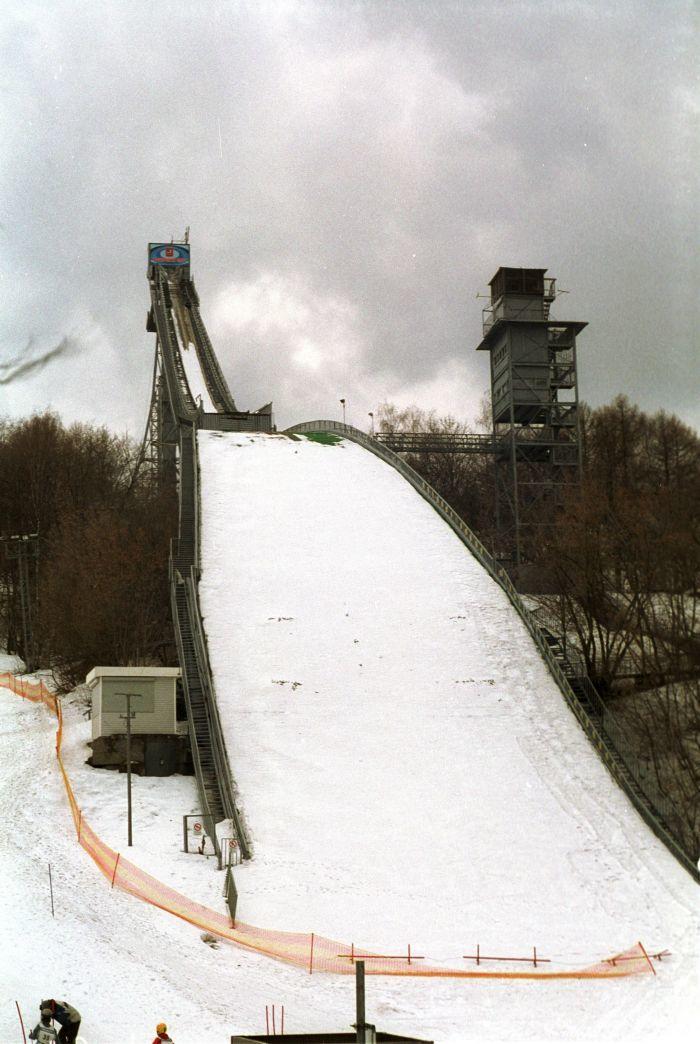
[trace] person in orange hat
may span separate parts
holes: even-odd
[[[167,1032],[167,1026],[164,1022],[160,1022],[156,1028],[156,1036],[154,1039],[153,1044],[162,1044],[163,1041],[166,1044],[172,1044],[172,1039]]]

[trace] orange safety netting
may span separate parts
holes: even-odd
[[[399,956],[378,955],[319,935],[259,928],[237,921],[232,925],[229,917],[191,899],[153,877],[117,853],[99,838],[83,818],[61,757],[62,715],[59,699],[41,682],[34,683],[7,673],[0,673],[0,684],[27,700],[43,703],[57,718],[56,754],[71,809],[79,843],[91,857],[111,884],[206,931],[254,951],[307,969],[311,972],[354,973],[354,960],[365,959],[366,974],[493,979],[607,979],[654,971],[650,958],[640,942],[624,952],[584,968],[566,971],[548,971],[472,970],[431,966],[409,953]]]

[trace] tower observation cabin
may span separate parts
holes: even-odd
[[[563,502],[566,486],[579,481],[581,466],[579,432],[576,338],[587,323],[552,319],[550,309],[557,296],[555,279],[546,275],[546,269],[500,267],[490,282],[490,304],[483,312],[483,337],[476,349],[490,352],[491,395],[496,477],[496,554],[516,574],[535,552],[545,536],[544,527],[552,525]]]

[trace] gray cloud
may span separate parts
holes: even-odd
[[[349,419],[364,425],[367,413],[386,397],[472,417],[488,381],[487,361],[477,354],[481,302],[475,299],[500,264],[547,266],[570,293],[557,302],[558,316],[589,320],[580,348],[581,391],[596,404],[622,389],[648,409],[665,407],[698,424],[697,391],[689,377],[695,362],[697,272],[693,269],[694,189],[691,6],[685,2],[426,2],[294,2],[155,4],[15,0],[1,14],[4,89],[0,101],[7,139],[0,176],[5,230],[0,268],[5,294],[0,343],[22,343],[34,330],[37,344],[55,345],[66,329],[77,331],[83,351],[14,383],[0,410],[18,414],[51,404],[68,418],[94,419],[139,433],[145,419],[153,344],[146,332],[145,243],[192,228],[193,261],[203,312],[236,399],[251,409],[272,397],[280,424],[339,412],[338,397],[347,398]]]

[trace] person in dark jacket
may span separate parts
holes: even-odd
[[[58,1036],[59,1044],[75,1044],[81,1022],[81,1015],[76,1009],[65,1001],[58,1001],[54,999],[49,999],[41,1002],[41,1008],[50,1010],[53,1018],[61,1027]]]
[[[57,1033],[52,1022],[52,1013],[50,1008],[42,1008],[40,1014],[40,1021],[34,1029],[29,1034],[29,1039],[37,1042],[37,1044],[54,1044],[57,1040]]]

